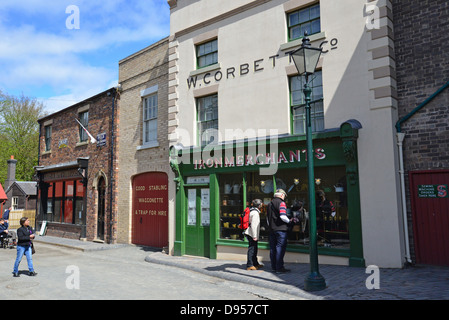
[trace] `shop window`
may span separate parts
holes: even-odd
[[[292,117],[292,130],[293,134],[306,134],[306,125],[305,102],[303,90],[305,81],[305,77],[295,76],[290,77],[290,98]],[[311,123],[313,132],[324,131],[324,119],[323,96],[322,71],[317,71],[312,77],[309,84],[312,91],[310,104],[311,108]]]
[[[316,208],[318,239],[318,244],[322,246],[330,246],[338,248],[349,248],[348,217],[346,185],[345,167],[315,167]],[[288,195],[286,199],[287,209],[287,213],[290,218],[296,217],[298,222],[290,226],[289,230],[288,239],[290,244],[303,244],[308,245],[309,237],[308,212],[310,211],[308,201],[308,188],[307,169],[299,169],[279,170],[276,174],[275,187],[284,189]],[[302,205],[306,210],[307,213],[297,209]]]
[[[206,146],[207,144],[216,143],[218,142],[218,94],[202,97],[197,99],[198,113],[198,131],[199,139],[201,146]]]
[[[219,40],[215,39],[213,40],[196,46],[197,63],[198,69],[218,63],[218,41]]]
[[[65,184],[65,192],[64,203],[63,222],[66,223],[72,223],[73,221],[73,204],[74,198],[73,200],[74,192],[74,181],[66,181]]]
[[[49,183],[49,186],[47,192],[47,204],[46,215],[44,218],[44,220],[53,222],[55,220],[54,217],[54,188],[54,183]]]
[[[74,213],[75,217],[75,224],[80,225],[82,224],[82,216],[84,209],[84,190],[85,188],[81,180],[77,180],[79,181],[75,181],[76,194],[75,201],[75,209]]]
[[[243,187],[242,189],[243,178],[243,174],[224,174],[219,176],[220,204],[220,238],[225,239],[233,239],[235,240],[243,238],[242,231],[239,226],[240,222],[240,214],[244,211],[243,196]]]
[[[84,201],[84,187],[81,181],[57,181],[48,184],[46,209],[44,215],[44,220],[51,222],[75,224],[82,224],[82,216]]]
[[[303,37],[306,31],[309,35],[321,32],[320,21],[320,5],[318,4],[312,6],[289,13],[287,17],[288,29],[289,35],[289,41],[294,40]]]
[[[288,244],[309,245],[309,213],[307,168],[299,169],[281,169],[273,176],[263,176],[256,172],[248,172],[244,174],[224,174],[219,176],[220,198],[220,239],[241,239],[243,232],[239,229],[240,215],[244,211],[243,199],[246,199],[246,206],[254,199],[261,199],[264,205],[261,211],[261,217],[260,241],[268,241],[269,233],[266,218],[266,208],[271,201],[275,189],[280,188],[285,190],[288,195],[286,199],[288,217],[296,217],[298,221],[288,227]],[[345,167],[315,167],[316,209],[318,237],[318,245],[337,248],[349,248],[348,206],[347,201]],[[246,189],[241,186],[244,178],[246,183]],[[306,212],[299,209],[302,205]]]

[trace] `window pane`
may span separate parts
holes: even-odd
[[[316,20],[315,19],[312,23],[311,30],[311,34],[318,33],[321,31],[320,28],[320,19]]]
[[[300,33],[301,37],[304,36],[304,35],[306,31],[309,36],[311,33],[311,23],[306,23],[301,25],[301,29]]]
[[[301,37],[302,36],[301,33],[301,28],[300,26],[296,26],[296,27],[291,28],[290,33],[290,39],[296,39]]]
[[[315,6],[310,7],[310,19],[315,19],[319,17],[320,17],[320,7],[319,5],[315,5]]]
[[[299,23],[299,12],[295,12],[289,15],[289,26],[291,26],[295,25]]]
[[[299,12],[299,17],[300,23],[305,23],[303,22],[309,21],[310,17],[310,12],[309,8],[305,8],[307,9],[304,9],[300,11]]]

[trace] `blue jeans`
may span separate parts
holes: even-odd
[[[30,245],[25,246],[21,246],[17,245],[17,255],[13,271],[14,273],[18,273],[18,268],[24,254],[26,255],[28,266],[28,268],[30,272],[34,272],[34,269],[32,259],[32,250]]]
[[[284,257],[286,249],[287,243],[287,231],[271,231],[269,237],[270,249],[270,253],[271,267],[273,271],[278,271],[284,268]]]

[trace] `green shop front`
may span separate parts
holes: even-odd
[[[247,242],[244,238],[239,227],[240,215],[252,200],[258,198],[266,205],[271,201],[274,189],[283,188],[288,194],[286,201],[289,215],[293,215],[298,202],[302,202],[307,212],[309,211],[306,151],[305,136],[286,136],[273,139],[261,139],[227,143],[211,147],[171,148],[170,163],[176,177],[177,190],[176,197],[176,235],[173,254],[201,256],[216,259],[246,259]],[[315,178],[316,191],[332,203],[332,212],[328,213],[317,207],[318,243],[318,252],[320,256],[320,263],[339,264],[364,267],[365,263],[363,255],[357,156],[357,140],[360,124],[353,119],[342,124],[340,128],[314,134]],[[309,245],[308,214],[302,214],[298,222],[290,226],[285,262],[308,262]],[[259,254],[265,262],[269,261],[268,227],[266,221],[266,207],[261,211],[261,228],[259,246]]]

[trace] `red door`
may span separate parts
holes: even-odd
[[[133,180],[132,186],[133,190],[132,195],[133,202],[132,215],[132,243],[135,244],[161,248],[168,245],[168,177],[166,173],[152,172],[138,175]]]
[[[445,266],[449,266],[449,196],[448,192],[449,180],[449,170],[439,170],[437,171],[413,171],[409,173],[410,181],[414,235],[416,258],[416,262],[420,264],[425,264]]]

